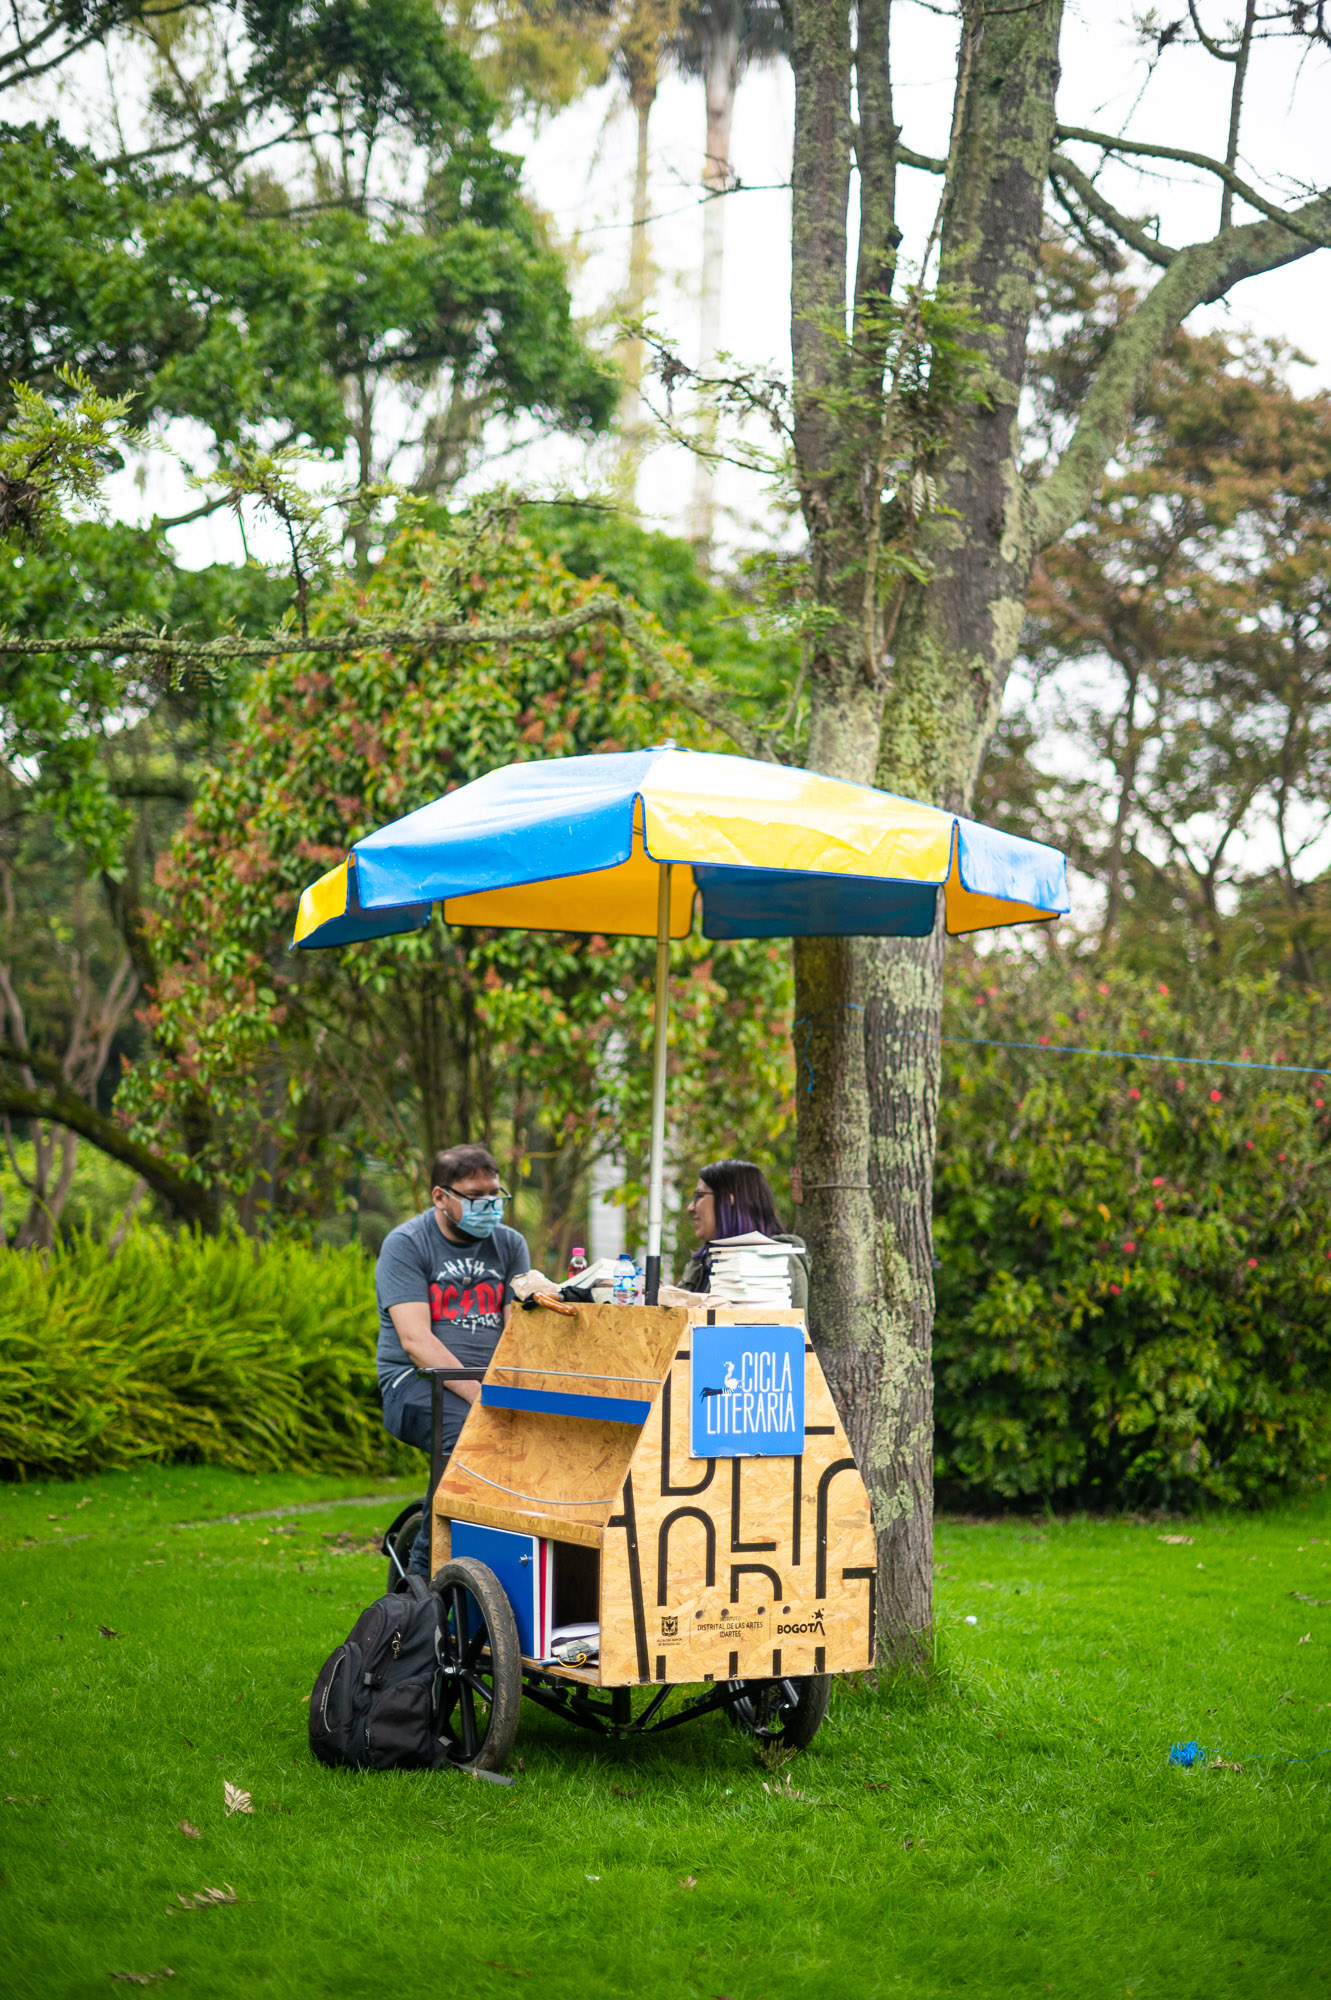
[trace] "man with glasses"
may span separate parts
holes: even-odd
[[[377,1363],[385,1429],[392,1435],[429,1454],[431,1392],[419,1369],[487,1367],[512,1310],[511,1281],[531,1267],[523,1235],[502,1223],[506,1195],[494,1157],[480,1145],[461,1145],[442,1150],[433,1161],[431,1207],[386,1235],[376,1266],[376,1293],[379,1310]],[[460,1382],[443,1387],[443,1440],[445,1464],[454,1447],[469,1407],[479,1396],[479,1383]],[[428,1578],[431,1557],[428,1517],[411,1551],[410,1569]]]

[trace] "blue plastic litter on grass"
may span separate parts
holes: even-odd
[[[1213,1758],[1220,1758],[1223,1753],[1207,1748],[1195,1740],[1170,1745],[1168,1756],[1169,1764],[1189,1769],[1200,1764],[1204,1766]],[[1242,1759],[1229,1761],[1247,1763],[1266,1761],[1281,1764],[1294,1764],[1309,1763],[1326,1756],[1331,1756],[1331,1749],[1324,1749],[1303,1757],[1283,1757],[1268,1753],[1246,1754]]]

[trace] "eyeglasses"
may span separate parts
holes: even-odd
[[[698,1204],[712,1195],[713,1190],[704,1187],[695,1189],[685,1206],[690,1210],[694,1209]]]
[[[509,1201],[513,1199],[511,1192],[501,1183],[498,1189],[468,1193],[453,1187],[446,1187],[442,1191],[461,1201],[476,1201],[502,1198]]]

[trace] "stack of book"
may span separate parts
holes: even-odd
[[[728,1239],[714,1238],[709,1246],[710,1256],[709,1292],[732,1303],[787,1310],[791,1303],[790,1258],[802,1254],[790,1246],[776,1243],[760,1233],[755,1232]]]

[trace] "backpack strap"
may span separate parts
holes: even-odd
[[[429,1600],[431,1593],[428,1585],[420,1576],[413,1572],[408,1572],[404,1577],[403,1582],[408,1592],[412,1595],[416,1602],[425,1602]]]

